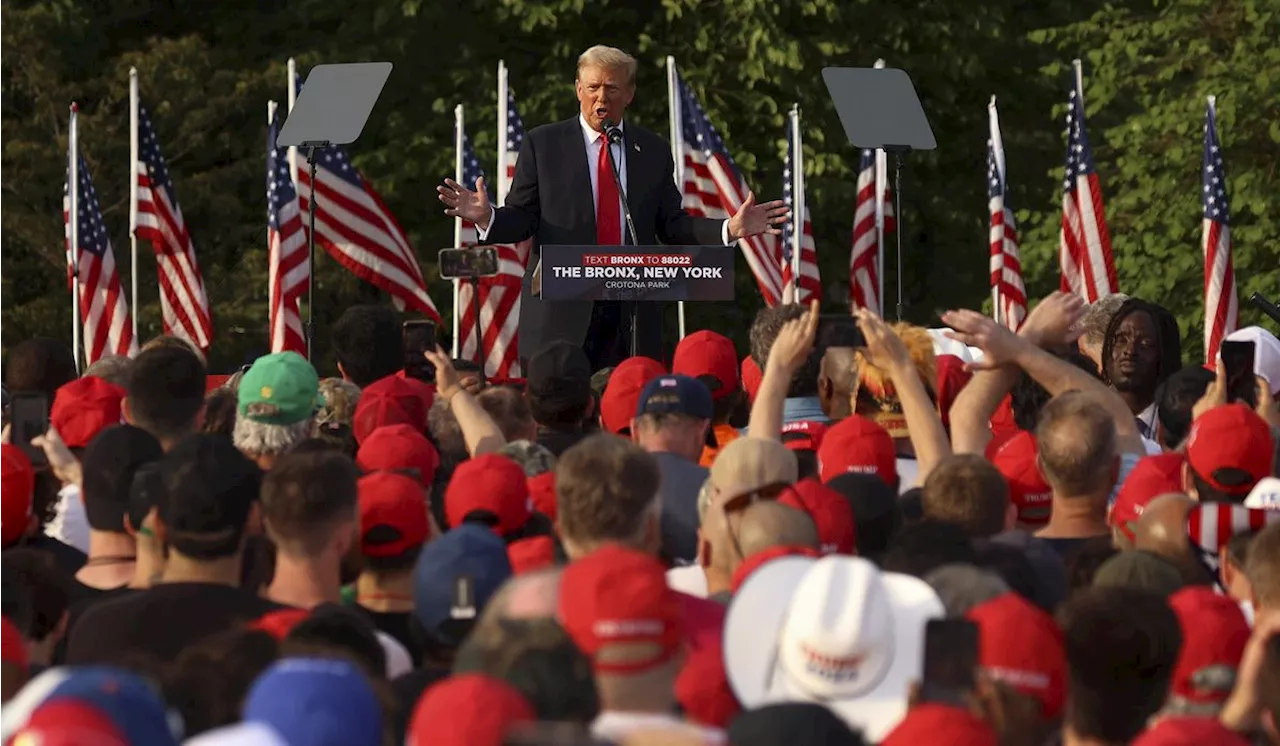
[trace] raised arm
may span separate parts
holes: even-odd
[[[811,302],[809,310],[805,315],[784,324],[770,349],[762,380],[751,410],[748,431],[749,437],[780,440],[783,423],[784,401],[793,375],[806,361],[813,348],[819,316],[819,305],[816,300]]]
[[[437,394],[448,403],[458,423],[469,453],[473,457],[486,453],[495,452],[503,447],[506,441],[499,427],[473,396],[464,388],[461,377],[444,351],[439,347],[434,351],[425,351],[424,355],[436,368]]]

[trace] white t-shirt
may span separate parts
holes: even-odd
[[[44,532],[47,536],[54,538],[87,554],[89,547],[89,526],[79,487],[73,483],[65,486],[58,493],[59,500],[54,518],[45,525]]]
[[[913,458],[902,458],[900,457],[896,459],[896,469],[899,480],[899,495],[903,494],[913,488],[920,485],[917,484],[919,472],[919,468],[917,460]]]
[[[699,598],[707,598],[708,589],[705,572],[700,565],[689,565],[672,568],[666,572],[667,585],[672,589]]]

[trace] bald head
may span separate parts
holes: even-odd
[[[562,573],[562,568],[552,568],[532,572],[513,577],[499,590],[487,605],[478,626],[501,619],[523,619],[556,618]]]
[[[1196,501],[1183,493],[1169,493],[1155,498],[1146,506],[1134,527],[1134,549],[1147,551],[1166,559],[1178,568],[1186,582],[1200,584],[1209,581],[1206,573],[1196,560],[1186,533],[1186,522],[1189,511],[1196,505]]]
[[[1057,497],[1090,497],[1108,493],[1116,480],[1118,469],[1116,428],[1109,412],[1097,401],[1083,392],[1071,391],[1055,397],[1042,410],[1036,434],[1041,471]]]
[[[762,501],[751,505],[743,511],[739,528],[738,542],[745,558],[770,548],[780,546],[801,546],[819,549],[819,539],[816,528],[811,518],[803,511],[772,501]]]
[[[820,362],[818,380],[818,393],[821,407],[826,414],[833,419],[842,419],[852,414],[850,397],[855,388],[856,378],[856,361],[854,347],[830,347],[825,352]]]

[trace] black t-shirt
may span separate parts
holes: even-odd
[[[450,675],[449,668],[428,665],[400,676],[390,681],[396,705],[394,721],[397,729],[395,743],[404,742],[415,706],[425,691],[434,684]]]
[[[563,429],[539,428],[537,435],[537,443],[547,448],[558,458],[567,450],[578,443],[593,434],[580,429]]]
[[[404,645],[412,660],[417,661],[421,659],[423,652],[422,646],[411,630],[412,612],[379,612],[360,606],[359,608],[367,615],[377,629],[392,637]]]
[[[12,548],[26,547],[43,551],[52,556],[61,571],[72,577],[82,568],[86,561],[86,555],[77,549],[54,538],[40,533],[16,544]]]
[[[147,656],[163,661],[172,661],[186,648],[211,635],[255,619],[266,613],[285,607],[238,588],[214,583],[166,583],[95,604],[85,612],[71,632],[66,663],[73,665],[104,663]]]
[[[1038,538],[1048,544],[1059,556],[1062,560],[1065,566],[1069,566],[1071,560],[1076,551],[1084,544],[1094,537],[1076,538],[1060,538],[1038,537]]]
[[[72,631],[84,613],[97,604],[123,597],[127,595],[139,592],[139,590],[131,588],[126,585],[111,589],[102,590],[88,587],[77,581],[73,581],[69,594],[68,619],[66,630],[66,634],[56,647],[53,653],[53,663],[59,665],[65,662],[68,643]]]

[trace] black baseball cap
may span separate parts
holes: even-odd
[[[741,713],[731,722],[726,732],[730,746],[773,746],[784,743],[795,743],[807,746],[863,746],[867,742],[843,720],[824,705],[813,703],[794,702],[769,705]]]
[[[650,381],[643,389],[637,401],[636,418],[645,415],[682,414],[701,419],[712,419],[714,414],[714,406],[711,392],[705,384],[696,378],[679,374],[661,376]]]

